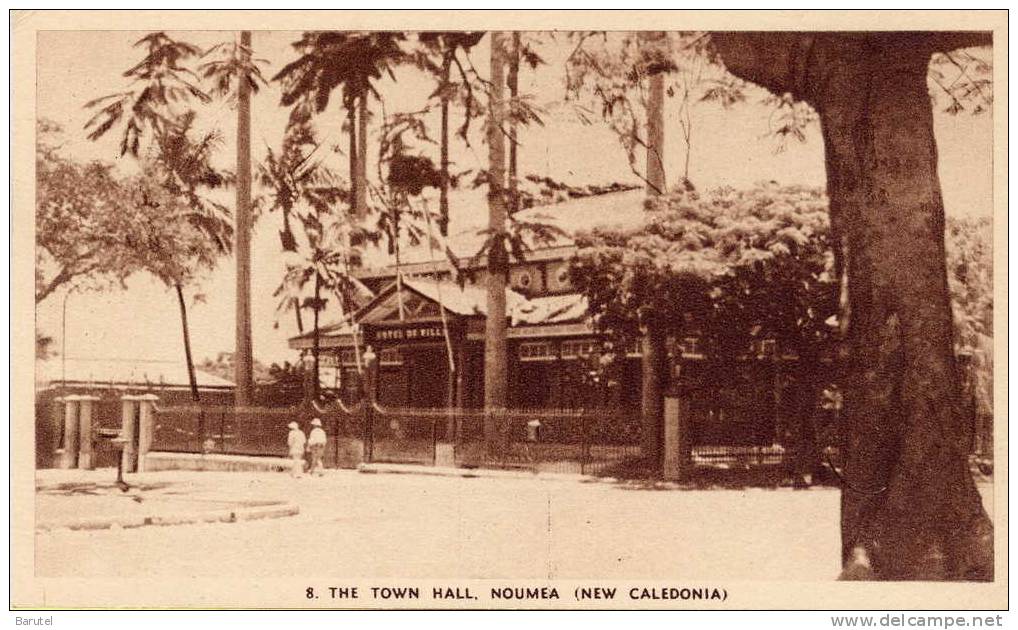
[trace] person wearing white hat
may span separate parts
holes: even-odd
[[[323,476],[324,472],[323,458],[327,442],[327,435],[322,427],[322,423],[320,419],[316,417],[311,422],[312,428],[308,440],[308,448],[310,452],[311,460],[310,471],[312,475]]]
[[[288,426],[290,430],[288,436],[288,444],[289,456],[292,462],[291,473],[292,477],[301,477],[304,471],[304,462],[306,439],[304,432],[301,430],[297,422],[290,422]]]

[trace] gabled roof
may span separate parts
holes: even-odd
[[[487,291],[485,287],[470,284],[461,286],[457,283],[446,280],[439,280],[419,278],[405,278],[402,283],[407,287],[434,302],[440,304],[453,314],[464,316],[485,316],[487,311]],[[506,288],[506,299],[507,311],[512,311],[514,307],[526,301],[524,297],[511,289]]]
[[[579,294],[570,294],[540,297],[528,299],[511,289],[506,288],[506,305],[511,327],[586,321],[589,317],[587,299]],[[412,297],[418,297],[435,304],[441,304],[450,315],[461,317],[485,317],[487,312],[487,295],[485,287],[471,284],[463,286],[451,281],[420,278],[405,278],[401,283],[408,303]],[[393,309],[397,308],[393,300],[397,284],[393,282],[350,318],[320,327],[320,336],[325,337],[344,337],[354,334],[353,322],[378,323],[382,320],[388,321]],[[314,332],[306,332],[301,335],[290,338],[291,342],[310,339]]]

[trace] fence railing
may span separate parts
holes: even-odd
[[[352,467],[361,462],[396,463],[485,468],[522,469],[545,472],[600,474],[625,469],[629,475],[647,465],[642,458],[643,422],[637,410],[604,408],[572,410],[540,409],[508,409],[504,410],[388,408],[365,403],[348,406],[338,401],[323,407],[317,404],[283,408],[212,406],[176,406],[156,408],[152,449],[165,451],[287,457],[287,425],[294,420],[307,432],[312,418],[320,417],[329,439],[325,460],[327,466]],[[694,440],[691,456],[693,466],[751,467],[786,464],[795,452],[772,442],[707,444]],[[837,450],[828,440],[819,445],[827,456],[837,458]]]
[[[550,472],[594,473],[640,457],[641,420],[638,414],[616,409],[578,410],[504,410],[383,408],[377,405],[360,404],[350,407],[335,403],[323,408],[319,405],[278,408],[211,406],[178,406],[157,408],[152,450],[240,455],[287,456],[287,425],[294,420],[307,432],[312,418],[319,417],[329,437],[326,465],[340,465],[356,460],[371,462],[455,465],[465,467],[521,468]]]

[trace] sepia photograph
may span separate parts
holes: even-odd
[[[1007,12],[724,12],[14,11],[12,31],[12,609],[94,608],[277,609],[921,609],[1007,609],[1006,176]]]

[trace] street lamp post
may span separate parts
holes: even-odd
[[[316,359],[312,353],[308,352],[302,356],[301,360],[304,376],[304,395],[305,403],[309,406],[314,399],[315,385],[313,381],[315,377],[315,371]]]
[[[67,340],[66,327],[67,304],[70,296],[75,290],[77,286],[72,286],[64,296],[62,308],[61,337],[61,388],[66,392],[67,387],[66,382],[66,338]]]
[[[373,455],[373,417],[374,413],[377,371],[378,362],[377,357],[371,346],[367,346],[363,358],[365,366],[364,390],[364,397],[362,403],[364,426],[364,461],[370,463]]]

